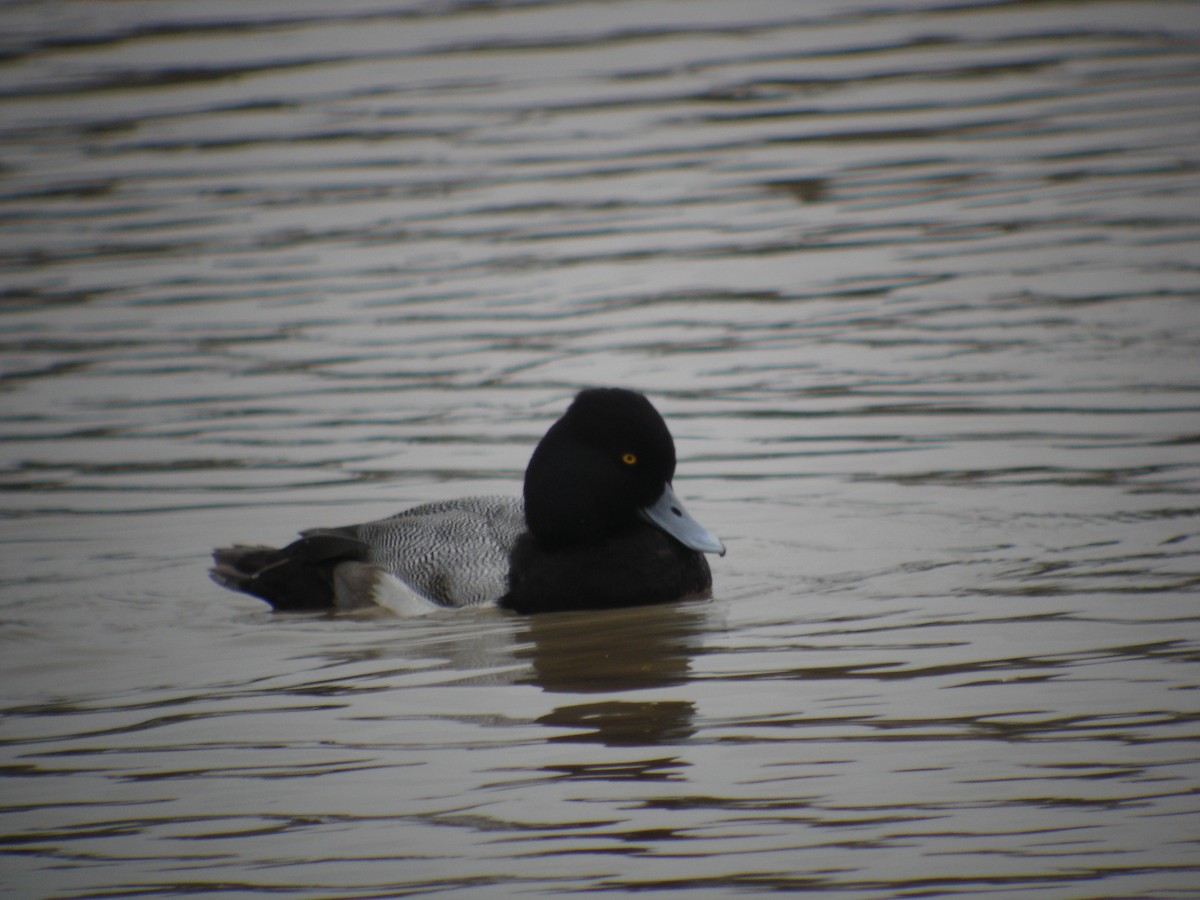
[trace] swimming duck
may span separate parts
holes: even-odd
[[[388,518],[352,526],[309,530],[287,547],[239,546],[214,550],[211,578],[223,587],[261,597],[279,611],[384,607],[408,614],[449,607],[495,604],[521,613],[643,605],[708,594],[712,577],[704,553],[725,553],[723,543],[687,513],[671,487],[676,465],[674,442],[661,416],[644,395],[623,388],[582,390],[536,446],[525,473],[523,497],[473,497],[418,506]]]

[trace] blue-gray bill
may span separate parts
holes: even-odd
[[[689,514],[673,490],[671,485],[667,484],[659,498],[652,504],[640,510],[641,517],[673,537],[685,546],[696,551],[707,553],[725,554],[725,547],[719,539]]]

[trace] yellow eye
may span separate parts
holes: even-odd
[[[621,458],[622,462],[627,465],[632,466],[637,464],[638,460],[637,456],[632,453],[625,453]]]

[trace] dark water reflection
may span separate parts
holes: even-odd
[[[338,896],[812,892],[866,899],[967,896],[1168,898],[1196,896],[1200,414],[1200,134],[1200,19],[1194,2],[901,3],[852,9],[842,2],[669,3],[7,4],[0,12],[0,880],[16,896]],[[515,491],[530,448],[576,388],[603,382],[645,389],[669,418],[680,450],[678,490],[727,544],[711,602],[525,619],[485,611],[401,621],[273,615],[205,580],[206,549],[232,541],[282,541],[300,527],[368,519],[429,499]]]
[[[686,684],[691,676],[691,657],[701,651],[701,637],[707,624],[701,611],[689,605],[620,611],[601,617],[585,613],[530,618],[528,625],[529,649],[516,655],[530,660],[529,681],[547,693],[584,696],[585,700],[558,707],[537,719],[539,724],[572,730],[549,738],[553,741],[596,742],[610,747],[672,745],[693,737],[696,706],[692,700],[668,699],[643,699],[636,693],[630,698],[587,701],[586,695],[638,692]]]

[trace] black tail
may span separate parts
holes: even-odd
[[[210,577],[221,586],[261,598],[278,611],[310,611],[334,608],[333,570],[339,563],[363,560],[366,546],[352,534],[335,531],[311,532],[282,549],[260,546],[238,546],[216,549],[213,553],[214,566],[210,570]]]

